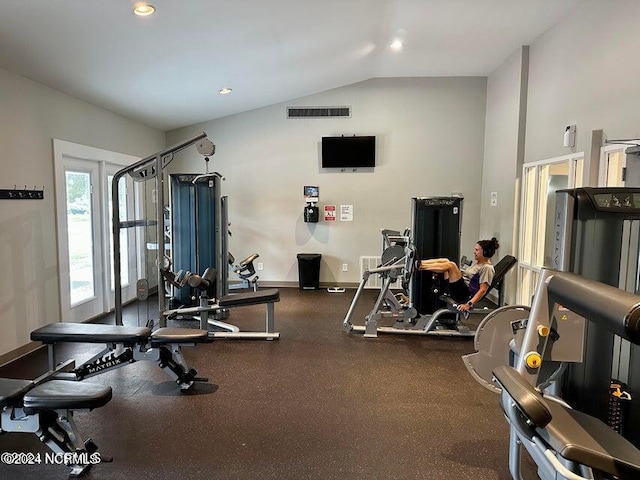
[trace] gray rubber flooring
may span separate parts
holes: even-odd
[[[508,429],[495,395],[477,384],[466,371],[460,356],[473,350],[473,339],[400,335],[366,339],[360,334],[346,334],[341,324],[355,290],[341,294],[281,288],[281,301],[276,304],[276,328],[281,334],[280,340],[222,340],[183,349],[186,358],[200,376],[209,377],[209,383],[196,385],[191,392],[183,393],[154,362],[138,362],[84,381],[113,386],[114,399],[103,408],[75,414],[82,435],[93,439],[103,453],[114,457],[113,462],[95,465],[84,478],[93,479],[292,479],[359,479],[492,479],[508,479]],[[68,470],[63,466],[41,464],[30,466],[0,465],[0,479],[67,478]],[[46,370],[46,349],[0,369],[2,377],[33,378]],[[33,434],[0,434],[0,451],[48,452]],[[263,328],[264,305],[232,309],[229,320],[247,330]],[[97,346],[66,345],[59,350],[59,360],[66,356],[80,361],[92,355]],[[359,324],[373,304],[374,291],[365,291],[353,320]],[[136,324],[136,312],[132,310],[124,323]],[[183,326],[196,327],[195,322],[183,322]]]

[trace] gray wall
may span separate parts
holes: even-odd
[[[296,253],[322,253],[321,282],[327,284],[354,284],[360,281],[359,260],[360,255],[381,255],[381,228],[401,229],[410,226],[411,196],[464,194],[462,251],[470,254],[480,228],[480,201],[486,96],[486,78],[395,78],[374,79],[284,103],[170,132],[166,141],[172,143],[204,129],[217,146],[217,152],[212,159],[212,168],[227,176],[222,191],[230,198],[231,250],[237,260],[257,251],[264,266],[261,281],[298,284]],[[377,165],[373,172],[344,172],[326,171],[320,168],[320,137],[335,134],[377,135]],[[354,205],[354,222],[306,224],[303,220],[304,201],[302,191],[304,185],[319,185],[321,204]],[[352,106],[352,119],[286,119],[286,106]],[[175,160],[170,169],[202,172],[205,164],[196,152],[188,151]],[[343,262],[349,265],[349,272],[341,272]]]
[[[3,267],[0,280],[0,355],[28,344],[31,330],[43,325],[60,320],[59,281],[55,216],[52,139],[56,138],[142,157],[164,147],[164,133],[135,122],[108,111],[78,100],[42,85],[0,69],[0,144],[2,148],[2,180],[0,188],[27,187],[44,188],[44,200],[3,200],[0,209],[0,263]]]
[[[513,226],[518,224],[517,218],[519,213],[519,193],[518,183],[524,156],[524,138],[527,91],[528,57],[528,47],[522,47],[512,55],[488,77],[486,126],[483,168],[483,181],[481,201],[481,215],[480,238],[490,238],[494,236],[500,241],[500,249],[494,260],[496,262],[506,254],[517,255],[517,229]],[[512,304],[515,297],[516,269],[513,269],[506,281],[506,301]],[[491,206],[491,193],[497,193],[497,205]]]
[[[488,77],[486,129],[480,237],[497,234],[502,246],[500,254],[517,253],[519,216],[519,183],[523,161],[527,163],[577,152],[585,153],[585,184],[596,185],[601,133],[606,138],[640,138],[640,126],[638,122],[640,65],[635,61],[640,43],[640,35],[636,23],[640,10],[640,2],[629,0],[602,1],[594,0],[578,8],[568,17],[530,45],[528,55],[526,49],[516,52]],[[563,147],[565,125],[577,124],[576,148]],[[499,191],[498,207],[489,207],[489,193]],[[514,299],[514,281],[507,283],[509,292],[507,301]],[[507,246],[511,235],[513,239],[509,253]]]
[[[640,65],[637,61],[640,38],[637,22],[640,11],[640,3],[636,0],[622,0],[608,1],[594,0],[576,10],[567,20],[556,26],[530,46],[529,99],[527,117],[525,163],[583,151],[587,161],[591,156],[591,130],[603,129],[605,138],[639,138],[640,125],[638,121]],[[573,150],[563,147],[564,126],[575,123],[577,127],[576,146]],[[592,172],[590,183],[596,185],[597,165],[586,165],[585,172]]]

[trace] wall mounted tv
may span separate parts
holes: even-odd
[[[322,168],[358,168],[375,167],[375,136],[336,136],[332,137],[322,137]]]

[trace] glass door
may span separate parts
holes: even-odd
[[[104,302],[100,253],[102,249],[102,236],[100,228],[100,215],[99,204],[94,197],[94,186],[98,186],[99,170],[98,165],[84,162],[77,159],[68,159],[63,166],[63,189],[64,193],[62,205],[64,212],[59,230],[59,236],[62,241],[60,248],[64,250],[64,263],[60,264],[60,286],[62,303],[68,306],[68,321],[80,321],[102,313]]]
[[[68,322],[81,322],[103,314],[114,308],[114,284],[113,269],[111,184],[115,173],[125,165],[136,162],[139,158],[54,139],[54,163],[56,190],[60,302],[61,320]],[[134,298],[137,272],[136,258],[138,253],[135,237],[131,232],[121,231],[123,291],[123,303]],[[135,202],[133,183],[129,177],[120,181],[119,192],[121,220],[132,219]]]
[[[540,270],[543,266],[551,265],[551,258],[553,246],[553,219],[555,211],[555,192],[561,189],[582,186],[583,170],[584,161],[582,153],[556,158],[523,165],[520,240],[518,259],[518,287],[516,295],[517,303],[523,305],[531,305],[531,300],[537,284]]]
[[[600,158],[600,166],[598,182],[598,186],[611,187],[621,187],[625,186],[625,180],[626,158],[625,150],[629,145],[610,145],[602,148]]]

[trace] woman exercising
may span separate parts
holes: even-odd
[[[495,271],[490,259],[499,247],[499,241],[495,237],[490,240],[480,240],[475,244],[473,253],[475,262],[462,272],[456,263],[446,258],[431,259],[421,261],[419,269],[444,274],[444,278],[448,281],[449,292],[451,296],[458,304],[458,310],[464,312],[470,310],[486,294],[495,275]]]

